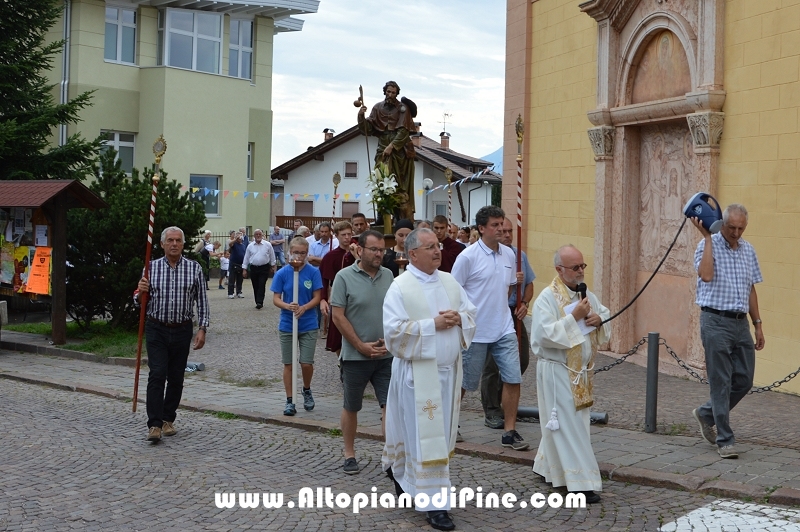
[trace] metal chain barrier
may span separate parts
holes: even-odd
[[[676,361],[681,368],[682,368],[694,378],[700,382],[709,385],[708,380],[695,371],[684,362],[666,342],[664,338],[659,337],[659,344],[664,346],[667,353],[671,355]]]
[[[641,346],[647,343],[647,337],[644,337],[624,355],[620,358],[609,364],[603,367],[594,370],[594,375],[600,372],[607,371],[620,364],[626,360],[627,358],[636,353]]]
[[[663,338],[659,338],[659,344],[664,346],[666,350],[676,361],[680,366],[701,383],[708,384],[708,380],[701,377],[698,373],[693,370],[671,349]],[[773,389],[779,387],[783,384],[788,382],[800,374],[800,366],[798,369],[790,373],[783,379],[776,381],[769,385],[757,388],[752,388],[747,394],[762,393]]]
[[[688,373],[692,377],[701,383],[708,385],[708,380],[694,370],[675,353],[675,351],[666,343],[665,339],[660,337],[659,340],[659,345],[663,345],[668,354],[676,361],[678,365]],[[647,343],[647,337],[643,337],[640,341],[631,348],[625,355],[611,363],[598,369],[593,370],[595,374],[609,370],[625,361],[627,358],[636,353],[641,346]],[[798,369],[788,374],[785,378],[775,381],[771,384],[766,386],[751,389],[747,394],[761,393],[772,390],[794,379],[800,372],[800,366]]]

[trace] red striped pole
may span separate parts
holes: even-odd
[[[524,133],[523,120],[519,114],[515,126],[517,137],[518,149],[518,153],[516,157],[517,167],[517,248],[516,258],[517,264],[517,272],[522,272],[522,164],[523,160],[522,153],[522,145]],[[524,282],[516,284],[516,308],[518,312],[522,304],[522,294]],[[518,344],[521,344],[521,331],[524,324],[520,321],[517,331]],[[520,350],[527,349],[527,346],[519,345]]]
[[[158,184],[160,180],[160,164],[161,158],[166,150],[166,143],[161,135],[154,145],[153,149],[156,156],[155,170],[152,179],[152,189],[148,228],[147,245],[145,255],[143,278],[149,280],[151,254],[153,243],[154,222]],[[132,407],[132,411],[136,413],[138,398],[138,390],[141,360],[141,355],[146,315],[146,309],[149,292],[139,292],[140,311],[140,315],[138,335]]]
[[[335,223],[335,216],[337,193],[338,186],[342,180],[340,175],[337,171],[333,177],[334,188],[333,203],[333,207],[331,223],[330,247],[329,251],[333,251],[333,227]]]
[[[450,229],[450,225],[452,222],[452,171],[449,167],[446,168],[444,173],[448,183],[448,209],[447,216],[448,226],[447,231],[451,230]]]

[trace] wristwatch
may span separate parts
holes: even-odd
[[[522,300],[521,303],[524,304],[527,308],[529,305],[528,301]]]
[[[200,330],[204,332],[205,334],[207,331],[207,327],[205,326],[200,326],[199,329]]]
[[[761,319],[757,319],[752,321],[753,325],[761,324],[762,322],[762,320]]]

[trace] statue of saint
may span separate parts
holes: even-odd
[[[358,126],[360,131],[367,136],[376,136],[379,140],[374,162],[376,166],[380,162],[387,164],[390,174],[395,174],[398,185],[397,193],[400,201],[400,207],[393,213],[396,219],[414,219],[414,160],[416,155],[409,135],[417,131],[413,120],[417,113],[416,103],[404,97],[398,102],[400,88],[396,82],[388,81],[382,89],[386,99],[374,105],[369,117],[365,117],[366,109],[362,101],[358,116]]]

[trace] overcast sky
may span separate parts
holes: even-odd
[[[438,140],[445,111],[452,115],[447,121],[447,130],[451,135],[450,148],[477,158],[492,153],[502,145],[506,1],[502,0],[407,0],[392,3],[378,0],[321,0],[318,13],[301,16],[305,21],[303,31],[277,34],[274,41],[273,89],[272,108],[274,112],[272,166],[276,167],[322,141],[324,127],[332,128],[339,133],[356,124],[357,109],[352,104],[358,96],[358,84],[363,85],[366,106],[370,108],[383,97],[382,86],[388,80],[395,80],[401,88],[401,95],[413,100],[419,106],[416,121],[422,122],[422,133]]]

